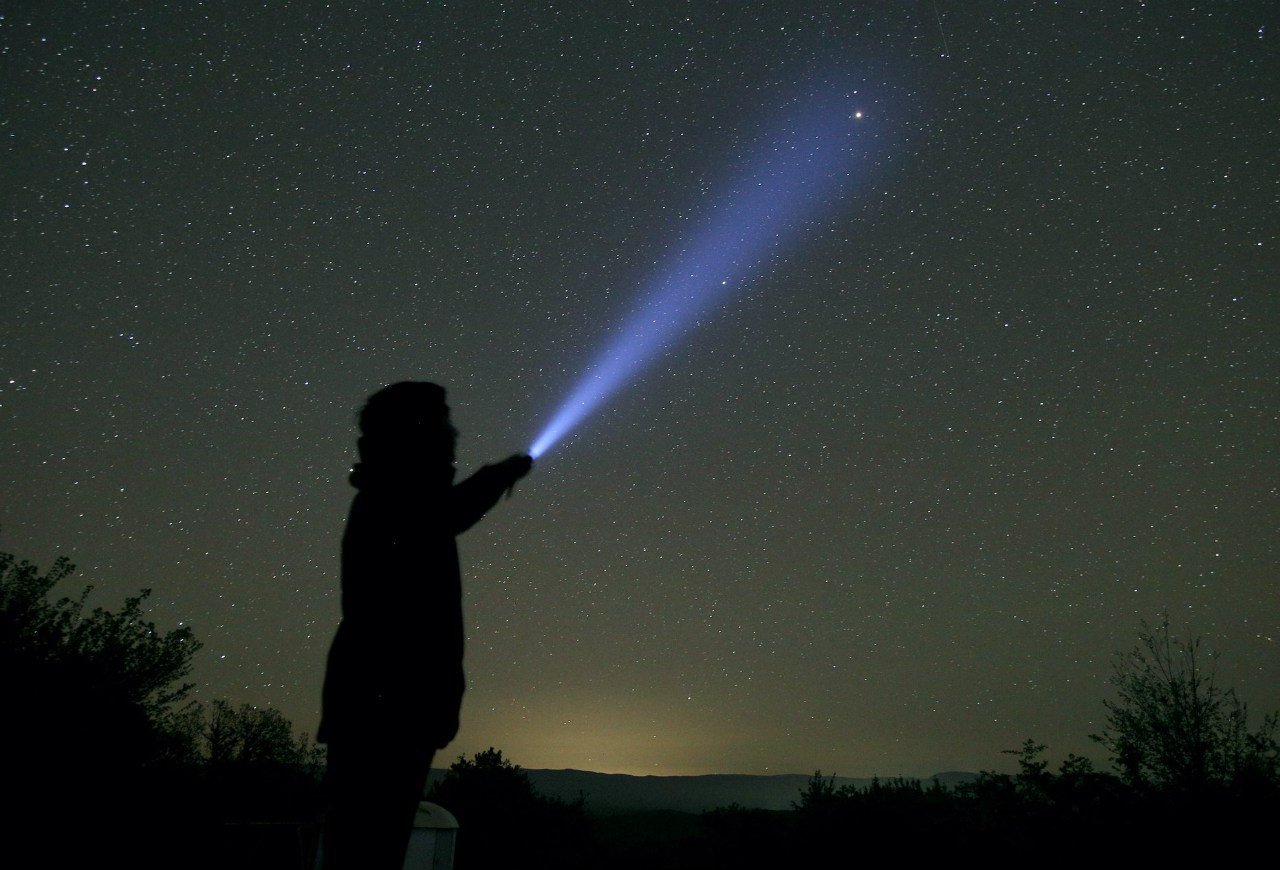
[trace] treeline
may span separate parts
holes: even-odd
[[[908,779],[877,780],[867,787],[842,786],[817,771],[787,813],[729,807],[705,813],[676,838],[636,837],[624,848],[605,849],[609,864],[617,868],[745,868],[829,864],[843,867],[862,860],[917,862],[962,859],[998,866],[1078,866],[1122,861],[1136,866],[1272,854],[1275,849],[1274,825],[1280,817],[1280,721],[1273,711],[1251,730],[1247,704],[1217,682],[1215,657],[1196,640],[1184,644],[1171,636],[1167,618],[1154,628],[1143,626],[1137,647],[1116,657],[1111,681],[1116,697],[1105,702],[1106,728],[1092,737],[1109,755],[1116,773],[1098,770],[1089,759],[1070,754],[1055,771],[1044,759],[1045,746],[1030,739],[1006,753],[1017,757],[1017,774],[982,772],[974,781],[952,788]]]
[[[1030,739],[1007,753],[1017,758],[1017,774],[982,772],[974,781],[950,788],[909,779],[878,780],[866,787],[841,786],[816,771],[787,813],[726,806],[691,820],[636,816],[602,847],[606,865],[616,868],[754,868],[820,865],[845,866],[868,860],[909,864],[962,860],[997,866],[1079,866],[1123,862],[1136,866],[1185,865],[1190,861],[1273,854],[1275,847],[1274,824],[1280,817],[1280,722],[1273,711],[1251,729],[1247,704],[1217,682],[1216,659],[1197,639],[1184,644],[1171,635],[1167,618],[1154,627],[1142,626],[1137,647],[1116,657],[1111,682],[1115,698],[1105,701],[1106,727],[1092,738],[1107,752],[1115,772],[1098,770],[1089,759],[1070,754],[1055,771],[1044,759],[1045,746]],[[680,832],[663,837],[657,829]]]
[[[815,773],[787,812],[730,806],[699,814],[653,811],[592,817],[589,795],[571,803],[539,795],[522,772],[493,749],[455,764],[429,797],[454,810],[460,821],[458,870],[513,866],[625,870],[730,870],[806,866],[850,867],[868,861],[914,866],[961,860],[996,867],[1088,866],[1124,863],[1136,866],[1184,866],[1188,863],[1272,853],[1275,822],[1280,816],[1280,795],[1275,778],[1253,776],[1223,780],[1193,792],[1157,782],[1137,783],[1095,768],[1089,760],[1071,755],[1054,771],[1043,758],[1045,747],[1028,739],[1017,751],[1018,773],[983,772],[973,781],[955,787],[909,779],[876,780],[864,787],[835,785],[834,778]]]
[[[493,749],[457,761],[428,797],[454,811],[460,823],[457,869],[466,870],[511,866],[573,868],[719,870],[805,866],[851,866],[862,861],[906,863],[970,860],[989,866],[1087,866],[1107,862],[1183,866],[1192,858],[1212,859],[1271,852],[1280,803],[1274,751],[1252,756],[1251,764],[1187,788],[1170,779],[1133,779],[1096,769],[1088,759],[1071,755],[1053,770],[1044,758],[1045,746],[1029,739],[1020,748],[1006,751],[1017,758],[1017,773],[982,772],[971,782],[948,788],[937,782],[898,778],[874,781],[868,786],[841,786],[816,771],[787,812],[730,806],[699,814],[653,811],[591,816],[589,794],[569,802],[538,794],[522,770]],[[1252,734],[1256,743],[1266,740],[1265,726]]]
[[[116,611],[87,605],[91,587],[72,597],[53,598],[54,589],[75,569],[64,557],[45,573],[7,553],[0,553],[0,767],[3,771],[3,832],[0,836],[0,866],[74,867],[123,858],[132,867],[280,866],[280,855],[299,858],[312,846],[298,838],[302,826],[315,827],[319,814],[323,752],[307,738],[295,735],[289,721],[277,711],[218,701],[200,704],[191,699],[190,666],[200,646],[187,626],[164,632],[144,616],[145,589]]]
[[[1273,849],[1271,827],[1280,815],[1280,722],[1272,712],[1251,729],[1249,711],[1232,690],[1218,686],[1212,653],[1171,637],[1167,620],[1142,631],[1135,649],[1116,658],[1105,728],[1093,738],[1108,754],[1114,773],[1073,754],[1054,769],[1043,759],[1046,747],[1030,739],[1015,750],[1017,773],[984,772],[957,788],[899,778],[843,788],[817,771],[787,812],[728,807],[697,815],[669,811],[591,816],[589,794],[569,802],[538,794],[523,771],[495,749],[458,759],[427,795],[459,818],[458,870],[513,866],[573,868],[756,868],[819,862],[842,866],[865,860],[977,860],[987,864],[1064,866],[1095,861],[1171,862]],[[193,702],[188,678],[199,644],[188,627],[162,631],[144,617],[145,590],[114,612],[86,605],[91,590],[56,600],[51,593],[75,568],[62,558],[46,573],[0,552],[0,764],[4,770],[0,866],[73,867],[123,860],[131,867],[203,868],[312,867],[322,809],[323,752],[273,709]]]

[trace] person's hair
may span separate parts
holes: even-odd
[[[431,452],[434,444],[452,463],[456,433],[449,421],[449,411],[444,388],[431,382],[405,381],[388,386],[370,396],[358,415],[362,453],[397,456],[426,449]]]

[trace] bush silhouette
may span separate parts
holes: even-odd
[[[571,803],[539,794],[521,768],[503,757],[502,752],[491,747],[469,759],[462,755],[431,788],[427,798],[453,812],[459,823],[457,870],[505,866],[558,867],[585,866],[591,842],[591,833],[585,810],[585,797]]]
[[[1113,762],[1130,786],[1160,790],[1194,798],[1213,791],[1240,789],[1251,791],[1274,789],[1280,784],[1280,754],[1276,738],[1280,723],[1276,712],[1265,715],[1258,729],[1249,731],[1247,706],[1232,689],[1219,686],[1216,677],[1217,654],[1205,650],[1199,637],[1185,643],[1171,636],[1167,616],[1153,629],[1144,623],[1137,648],[1117,656],[1111,681],[1118,698],[1106,701],[1107,729],[1092,738],[1110,751]]]
[[[184,681],[199,646],[188,627],[164,632],[143,617],[142,606],[150,592],[127,598],[119,611],[87,607],[88,587],[76,598],[51,599],[52,590],[75,571],[69,560],[60,557],[46,574],[7,553],[0,553],[0,669],[5,714],[0,719],[0,745],[9,793],[22,796],[5,846],[15,848],[26,837],[38,842],[51,867],[72,861],[74,843],[65,837],[48,837],[49,828],[69,818],[91,796],[92,813],[78,812],[78,823],[92,828],[96,850],[122,849],[139,831],[163,825],[174,802],[165,785],[182,749],[173,740],[172,724],[192,686]]]

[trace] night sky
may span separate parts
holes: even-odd
[[[94,602],[112,607],[143,586],[160,626],[191,625],[200,641],[197,697],[277,706],[303,730],[315,729],[325,654],[338,617],[338,555],[361,400],[387,382],[424,378],[447,385],[459,430],[459,474],[525,448],[700,220],[786,106],[835,88],[845,94],[859,161],[839,204],[546,456],[482,524],[460,538],[469,636],[463,730],[437,762],[495,745],[520,765],[637,773],[833,772],[857,777],[1010,766],[1000,751],[1029,738],[1095,757],[1112,656],[1162,615],[1223,653],[1219,674],[1259,711],[1280,707],[1280,256],[1280,69],[1271,2],[479,3],[25,2],[0,6],[0,548],[46,566],[63,553],[80,566],[63,593],[94,583]]]

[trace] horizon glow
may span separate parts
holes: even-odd
[[[855,135],[865,122],[857,91],[844,88],[793,103],[772,135],[762,137],[746,164],[709,211],[704,226],[672,254],[668,266],[657,273],[640,296],[639,307],[627,318],[529,448],[529,455],[537,459],[670,347],[717,304],[741,292],[782,250],[837,202],[850,183],[856,162],[864,157],[871,134]]]

